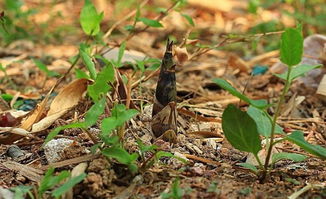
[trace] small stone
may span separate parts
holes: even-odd
[[[61,155],[63,152],[65,148],[69,147],[73,142],[73,140],[70,140],[65,138],[61,138],[59,139],[54,139],[50,141],[44,146],[44,150],[46,158],[49,163],[52,163],[57,162],[62,160],[63,158]]]
[[[7,155],[12,158],[19,158],[23,156],[24,156],[24,152],[17,146],[16,145],[12,145],[8,147],[7,151]]]

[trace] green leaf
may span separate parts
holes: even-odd
[[[137,21],[140,21],[144,23],[146,25],[152,27],[156,27],[156,28],[160,27],[164,27],[163,26],[159,21],[146,18],[142,17],[141,17],[137,19],[139,20]]]
[[[102,141],[108,146],[112,146],[120,144],[119,139],[121,139],[117,136],[101,136]]]
[[[257,9],[259,5],[259,0],[249,0],[248,11],[253,14],[256,14],[257,13]]]
[[[66,170],[61,172],[56,176],[51,175],[54,173],[54,168],[50,168],[46,173],[40,184],[38,191],[39,191],[39,195],[41,195],[46,191],[52,188],[56,185],[60,183],[63,180],[69,177],[70,175],[71,174],[67,171]]]
[[[249,99],[249,98],[238,91],[230,84],[226,81],[224,79],[216,78],[212,80],[212,81],[217,84],[222,88],[230,92],[230,94],[231,94],[237,97],[243,101],[244,101],[260,109],[266,108],[268,105],[265,100],[255,100]]]
[[[13,191],[14,191],[14,199],[19,199],[28,198],[24,196],[27,194],[25,193],[28,193],[32,188],[33,187],[29,186],[19,185],[21,186],[17,186],[9,189]]]
[[[124,53],[126,46],[126,42],[124,41],[121,45],[119,49],[118,56],[117,64],[119,68],[121,65],[121,61],[124,54]]]
[[[311,70],[316,69],[314,68],[319,68],[323,65],[319,64],[317,65],[313,65],[301,64],[303,65],[294,66],[291,72],[290,77],[290,81],[292,81],[298,77],[303,75]],[[281,74],[273,74],[276,76],[284,80],[286,80],[288,71],[285,72]]]
[[[185,191],[184,190],[180,188],[180,183],[179,178],[176,178],[173,182],[172,186],[171,187],[171,191],[168,193],[163,193],[160,195],[161,199],[181,199],[185,193]]]
[[[84,32],[88,35],[89,35],[93,36],[98,34],[100,30],[100,24],[103,18],[103,12],[99,14],[97,13],[96,9],[90,0],[85,0],[84,6],[83,7],[81,11],[80,18],[80,23]]]
[[[186,14],[181,14],[188,22],[191,26],[195,26],[195,24],[191,16],[190,16]]]
[[[80,69],[76,68],[75,71],[75,75],[77,79],[84,79],[82,78],[86,79],[90,79],[90,78],[85,72]]]
[[[138,154],[134,153],[130,154],[124,149],[120,147],[116,146],[118,147],[113,147],[107,148],[102,150],[102,154],[110,158],[113,158],[123,164],[128,165],[129,168],[131,172],[135,173],[136,172],[138,167],[134,163],[137,158],[138,158]]]
[[[102,134],[104,136],[108,134],[113,130],[120,126],[121,126],[127,121],[137,114],[139,112],[136,110],[132,109],[126,110],[126,109],[125,105],[121,104],[116,104],[112,110],[112,114],[111,117],[103,119],[101,126]]]
[[[142,61],[136,60],[137,67],[139,68],[142,73],[143,71],[144,73],[145,69],[144,61]]]
[[[111,88],[108,83],[114,81],[114,70],[112,65],[111,63],[107,65],[98,73],[98,74],[93,84],[88,86],[87,91],[88,91],[88,95],[91,97],[94,102],[98,101],[101,97],[106,95],[106,94]]]
[[[272,120],[266,111],[262,110],[252,106],[250,106],[247,111],[247,112],[249,115],[256,123],[259,134],[266,137],[270,137],[272,126]],[[276,124],[275,132],[279,134],[284,134],[283,130],[280,126]]]
[[[154,150],[158,148],[158,146],[154,145],[145,145],[139,138],[137,141],[137,144],[139,148],[141,153],[149,152],[149,151],[153,152]]]
[[[126,25],[125,27],[124,25],[124,29],[127,31],[133,31],[135,29],[133,25]]]
[[[71,178],[66,182],[58,188],[54,190],[53,189],[52,196],[54,196],[56,198],[58,198],[75,186],[77,184],[81,182],[87,175],[88,174],[82,173],[81,175],[74,177]]]
[[[90,53],[90,49],[85,44],[81,44],[80,47],[79,51],[80,53],[81,59],[82,57],[83,62],[88,70],[90,74],[90,77],[93,79],[97,78],[96,77],[96,70],[94,62],[92,60]]]
[[[51,140],[61,132],[59,131],[65,130],[63,129],[74,128],[84,128],[85,126],[85,124],[80,122],[79,123],[75,123],[69,124],[62,126],[60,126],[51,131],[46,138],[44,142],[43,146]]]
[[[261,144],[255,121],[246,113],[235,107],[234,105],[230,104],[224,111],[222,117],[222,128],[225,135],[227,139],[233,147],[242,151],[250,152],[256,155],[261,149]]]
[[[248,163],[238,163],[237,165],[241,166],[245,168],[249,169],[255,173],[258,173],[258,169],[253,165]]]
[[[14,96],[9,94],[0,94],[0,97],[6,101],[9,102],[13,99]]]
[[[6,68],[4,67],[3,66],[1,62],[0,65],[0,71],[4,72],[5,73],[6,72]]]
[[[111,147],[103,150],[102,151],[103,154],[108,157],[114,158],[120,162],[120,163],[124,164],[128,164],[136,160],[137,158],[137,154],[130,154],[124,149],[120,147]]]
[[[300,162],[306,159],[307,157],[304,155],[294,153],[290,153],[282,152],[280,153],[274,153],[272,156],[272,163],[275,163],[279,161],[284,159],[288,159],[296,162]]]
[[[306,151],[314,155],[315,155],[324,160],[326,160],[326,148],[323,147],[318,145],[313,145],[309,143],[304,139],[304,135],[303,132],[299,131],[293,131],[291,134],[286,137],[286,139],[290,141],[299,146]]]
[[[281,37],[281,45],[280,49],[281,61],[289,66],[293,66],[298,64],[300,63],[303,52],[303,38],[301,32],[294,28],[287,28]]]
[[[45,64],[40,61],[41,60],[34,59],[33,60],[35,64],[39,69],[47,74],[47,76],[51,77],[55,77],[60,76],[60,74],[54,71],[50,71]]]
[[[98,118],[104,111],[106,99],[104,96],[103,98],[95,103],[87,112],[85,118],[85,122],[84,122],[87,127],[89,127],[95,124],[98,120]]]

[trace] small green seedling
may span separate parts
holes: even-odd
[[[214,181],[211,183],[210,184],[207,189],[207,192],[211,193],[220,194],[221,191],[218,187],[218,183],[215,181]]]
[[[169,152],[163,151],[157,146],[155,145],[145,145],[140,139],[139,141],[138,139],[137,144],[139,148],[139,153],[141,160],[142,164],[141,162],[140,170],[143,171],[152,166],[161,159],[161,158],[166,157],[174,158],[184,163],[187,161],[182,158],[176,156]],[[147,152],[148,153],[150,154],[149,157],[146,157]]]
[[[180,181],[177,177],[172,184],[172,186],[170,192],[166,193],[162,193],[161,196],[162,199],[180,199],[184,196],[185,192],[181,187],[180,189]]]
[[[70,172],[65,170],[65,171],[60,172],[58,175],[54,175],[54,168],[50,168],[46,173],[40,184],[38,188],[38,198],[43,198],[44,195],[46,191],[51,190],[51,195],[56,198],[60,198],[61,196],[83,180],[86,176],[85,172],[81,174],[80,175],[72,178]],[[64,182],[61,186],[57,186],[63,182]]]
[[[29,198],[33,199],[35,198],[31,190],[33,188],[32,186],[28,186],[20,185],[21,186],[14,187],[10,189],[10,190],[14,192],[14,199],[19,199],[26,198],[26,196],[27,194]]]
[[[60,74],[54,71],[50,71],[47,67],[42,61],[35,59],[33,59],[34,62],[37,67],[49,77],[56,77],[60,76]]]
[[[228,91],[233,95],[246,102],[250,105],[246,112],[242,111],[234,105],[229,105],[224,111],[222,117],[222,128],[227,139],[231,144],[235,148],[242,151],[248,152],[253,154],[259,165],[258,169],[253,165],[246,163],[238,164],[244,167],[259,175],[261,180],[265,180],[269,167],[270,163],[275,164],[278,160],[287,159],[294,161],[303,161],[307,156],[291,153],[280,153],[272,154],[272,150],[276,143],[287,140],[299,146],[306,151],[324,160],[326,159],[326,149],[320,146],[311,144],[304,140],[303,132],[299,131],[294,131],[289,135],[285,134],[280,126],[276,123],[281,111],[281,108],[285,100],[285,96],[288,92],[292,81],[313,69],[320,67],[322,65],[298,65],[301,60],[303,52],[303,38],[301,32],[301,27],[297,28],[289,28],[285,30],[281,37],[281,47],[280,49],[281,61],[288,66],[287,72],[279,75],[274,74],[285,81],[285,85],[280,96],[275,108],[275,112],[272,118],[268,113],[266,109],[274,104],[269,104],[264,100],[253,100],[244,95],[231,86],[227,81],[218,78],[213,80],[218,85]],[[260,160],[257,153],[262,149],[260,137],[265,137],[267,141],[267,154],[265,160]],[[282,139],[275,141],[275,134],[280,134]]]

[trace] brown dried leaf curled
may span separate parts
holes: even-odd
[[[87,89],[87,87],[90,82],[88,79],[77,79],[66,86],[62,89],[52,102],[45,118],[44,118],[40,121],[32,126],[32,132],[37,132],[45,129],[49,127],[56,120],[66,113],[72,108],[77,105],[80,100]]]
[[[174,50],[176,56],[179,64],[182,64],[187,61],[189,56],[188,55],[187,49],[185,47],[181,48],[180,47],[176,47]]]

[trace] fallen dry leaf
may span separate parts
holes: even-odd
[[[179,64],[182,64],[187,61],[189,56],[188,55],[187,49],[185,47],[181,48],[179,47],[175,47],[174,50],[174,52],[177,58],[177,62],[178,60]]]
[[[76,106],[82,97],[84,93],[87,89],[87,85],[91,82],[87,79],[78,79],[65,86],[54,99],[50,106],[50,108],[45,118],[44,118],[40,121],[39,122],[34,124],[32,128],[32,132],[37,132],[45,129],[49,127],[52,123],[63,115],[73,107]]]

